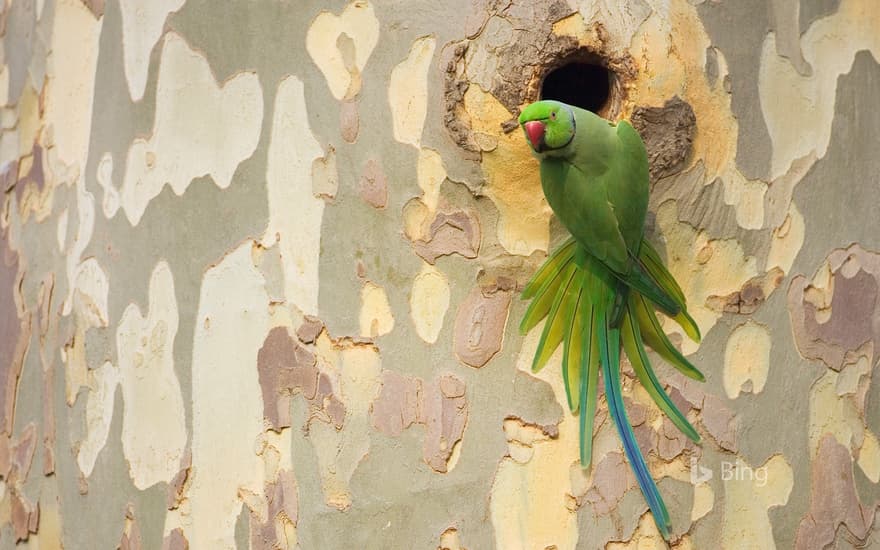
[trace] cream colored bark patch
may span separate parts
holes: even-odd
[[[722,468],[727,468],[721,472],[724,490],[723,507],[723,520],[721,534],[721,546],[725,548],[775,548],[773,531],[768,514],[770,508],[786,504],[793,486],[793,471],[783,456],[775,455],[759,467],[753,467],[738,458],[732,463],[722,463]]]
[[[348,485],[356,468],[369,452],[371,435],[370,408],[381,388],[381,363],[378,350],[372,346],[344,342],[338,345],[332,342],[324,331],[317,341],[317,355],[322,371],[328,374],[335,393],[339,394],[346,411],[341,430],[332,422],[315,415],[308,421],[309,439],[316,453],[324,498],[327,505],[344,511],[352,505],[352,496]]]
[[[380,286],[368,281],[363,286],[361,292],[361,309],[359,317],[360,335],[366,337],[374,338],[391,332],[394,326],[394,319],[385,289]]]
[[[804,219],[793,201],[789,207],[789,211],[782,224],[774,230],[766,265],[768,270],[778,266],[784,273],[788,273],[804,243],[805,229]]]
[[[86,332],[92,328],[105,327],[109,324],[107,306],[109,283],[106,275],[96,259],[90,258],[79,265],[74,279],[71,304],[74,317],[74,335],[70,344],[65,347],[62,357],[65,363],[65,387],[67,404],[71,406],[75,403],[79,388],[83,386],[90,386],[89,365],[87,364],[85,344]]]
[[[880,445],[876,436],[871,432],[866,429],[864,441],[859,451],[858,459],[857,463],[867,477],[875,484],[880,480]]]
[[[768,33],[762,48],[758,87],[762,111],[773,146],[771,160],[771,176],[775,178],[787,172],[795,160],[815,152],[819,159],[826,153],[830,139],[835,108],[838,77],[849,72],[858,51],[869,50],[876,59],[880,59],[880,35],[876,31],[880,22],[880,14],[873,0],[843,0],[834,14],[817,20],[800,36],[800,45],[804,60],[812,67],[812,73],[806,76],[801,75],[787,58],[777,55],[776,34]]]
[[[762,391],[768,377],[771,343],[770,333],[766,327],[752,321],[748,321],[734,329],[729,337],[725,350],[724,361],[723,382],[726,394],[731,399],[738,397],[747,382],[751,382],[751,393],[757,394]]]
[[[239,74],[218,86],[205,58],[186,44],[183,38],[173,32],[165,36],[159,71],[156,99],[156,114],[152,134],[148,139],[137,138],[130,146],[121,191],[121,204],[131,224],[137,225],[150,201],[159,194],[167,182],[176,195],[182,195],[194,178],[210,175],[218,187],[227,188],[240,162],[250,157],[256,148],[260,133],[263,114],[262,92],[257,75],[252,73]]]
[[[394,136],[398,141],[419,147],[425,118],[427,113],[428,83],[428,71],[435,48],[436,40],[431,37],[423,37],[414,42],[407,58],[393,69],[390,78],[388,96],[392,115]]]
[[[267,182],[269,222],[261,244],[267,248],[279,243],[284,278],[285,296],[289,304],[295,305],[305,314],[318,315],[318,303],[320,240],[324,201],[313,195],[312,165],[315,160],[323,155],[323,151],[313,135],[309,125],[302,81],[293,75],[282,80],[277,90],[267,164]]]
[[[141,491],[159,482],[170,482],[178,472],[186,441],[185,413],[180,384],[174,370],[173,348],[178,326],[178,311],[172,274],[168,264],[161,260],[152,271],[149,287],[149,308],[147,316],[143,317],[138,307],[132,303],[125,309],[116,332],[118,359],[124,407],[122,438],[123,452],[129,465],[129,471],[135,486]]]
[[[246,241],[204,274],[200,292],[193,344],[192,375],[192,483],[189,495],[191,510],[191,524],[186,526],[186,536],[193,548],[235,549],[235,522],[241,510],[243,491],[262,496],[264,484],[263,461],[256,453],[256,443],[263,430],[263,406],[256,365],[259,350],[269,329],[268,297],[262,276],[252,263],[252,242]]]
[[[427,207],[429,212],[432,214],[436,211],[439,199],[440,192],[440,188],[447,175],[441,157],[436,151],[429,149],[420,149],[417,168],[417,177],[419,186],[423,192],[422,200]]]
[[[413,281],[413,286],[410,298],[410,313],[418,335],[427,343],[432,344],[436,342],[443,325],[444,318],[449,307],[451,294],[447,279],[441,271],[427,263],[423,263],[422,268]]]
[[[88,156],[95,78],[103,19],[96,20],[94,16],[80,0],[59,0],[56,5],[53,21],[51,53],[48,64],[51,76],[48,93],[45,118],[46,124],[52,126],[52,131],[59,159],[64,163],[78,167],[82,178]]]
[[[102,156],[97,168],[96,175],[96,181],[103,191],[102,206],[102,210],[106,218],[113,218],[120,207],[120,202],[119,191],[113,183],[113,168],[114,166],[112,154],[108,152]]]
[[[464,102],[466,111],[470,115],[474,131],[489,135],[497,140],[497,146],[490,151],[484,151],[482,155],[482,171],[487,180],[485,192],[499,210],[498,238],[503,247],[511,254],[527,256],[536,250],[547,250],[549,243],[549,222],[552,212],[543,195],[538,170],[538,161],[533,157],[521,132],[502,133],[500,125],[514,117],[494,97],[475,86],[470,86],[465,94]]]
[[[339,17],[325,10],[315,18],[308,30],[306,38],[306,47],[312,59],[322,72],[334,97],[339,100],[355,97],[360,92],[362,81],[361,74],[379,38],[379,22],[376,17],[372,6],[367,0],[356,0],[346,6]]]
[[[714,491],[709,483],[706,482],[695,485],[694,490],[693,501],[691,515],[691,521],[695,522],[710,512],[714,506]]]
[[[66,242],[66,238],[69,216],[68,208],[64,208],[61,212],[58,217],[56,239],[58,244],[59,252],[64,252]]]
[[[151,52],[154,46],[162,35],[164,23],[169,13],[176,11],[183,6],[185,0],[152,0],[145,2],[138,0],[120,0],[120,7],[122,19],[124,71],[130,95],[133,101],[140,101],[144,95],[148,73]]]
[[[107,440],[114,410],[115,391],[119,380],[119,371],[108,361],[98,368],[92,371],[90,389],[86,405],[86,436],[79,446],[76,458],[78,466],[83,475],[87,478],[91,475],[98,455],[105,445]]]
[[[847,449],[861,446],[865,429],[863,420],[853,394],[839,395],[838,388],[839,379],[841,375],[834,371],[829,369],[820,379],[816,381],[810,391],[809,438],[811,456],[815,456],[822,437],[827,433],[832,434],[838,442]]]

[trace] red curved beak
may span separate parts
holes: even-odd
[[[540,152],[543,148],[544,143],[545,125],[542,121],[530,121],[523,124],[526,133],[533,149]]]

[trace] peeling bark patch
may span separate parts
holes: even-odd
[[[852,458],[848,449],[836,441],[830,433],[821,439],[817,455],[812,462],[811,487],[811,500],[809,510],[798,527],[795,545],[796,549],[817,548],[824,548],[832,544],[836,537],[838,528],[843,525],[857,540],[865,542],[874,518],[872,506],[863,504],[859,501],[854,482]]]
[[[306,47],[309,54],[324,76],[332,94],[337,100],[352,99],[359,93],[362,85],[362,72],[379,39],[379,22],[370,3],[364,0],[357,0],[348,4],[339,16],[323,10],[311,23],[306,36]]]
[[[661,107],[636,107],[631,118],[632,124],[642,137],[648,154],[651,179],[655,181],[681,171],[690,152],[696,130],[696,118],[690,105],[676,95]]]
[[[105,7],[105,0],[82,0],[84,5],[89,9],[96,18],[100,18],[103,16]]]
[[[180,469],[168,485],[167,506],[168,510],[177,510],[184,499],[191,480],[192,454],[190,449],[187,449],[180,461]]]
[[[17,161],[18,173],[17,181],[14,181],[16,195],[22,215],[26,218],[29,204],[38,204],[43,202],[40,197],[46,189],[46,176],[44,168],[44,161],[45,151],[40,145],[35,143],[29,155],[21,158]],[[25,167],[29,168],[26,173],[21,173]]]
[[[593,468],[593,484],[584,496],[583,501],[588,503],[592,506],[594,513],[600,516],[607,515],[618,506],[619,502],[627,491],[636,486],[636,481],[631,469],[621,453],[617,452],[607,453]]]
[[[762,391],[767,380],[770,364],[771,334],[765,326],[750,321],[735,328],[732,332],[725,347],[723,384],[728,398],[735,399],[745,387],[749,383],[750,392],[756,394]]]
[[[319,318],[309,315],[305,315],[302,323],[296,331],[297,336],[302,343],[307,344],[314,343],[320,334],[324,329],[324,324]]]
[[[487,294],[479,287],[474,287],[458,309],[454,326],[453,347],[456,355],[463,363],[476,368],[484,366],[501,348],[511,300],[511,292],[499,290]]]
[[[267,516],[263,522],[252,511],[251,518],[251,548],[258,550],[274,550],[280,548],[295,548],[295,540],[288,540],[286,533],[286,526],[295,528],[298,521],[298,508],[297,487],[293,473],[287,470],[281,470],[276,480],[266,483],[265,492],[267,500]]]
[[[133,505],[129,504],[126,510],[124,527],[119,546],[119,550],[141,550],[142,546],[142,541],[139,526],[135,518]]]
[[[359,123],[358,104],[356,100],[349,100],[341,102],[340,111],[340,128],[341,134],[344,140],[349,143],[354,143],[357,138],[359,130]]]
[[[432,222],[425,238],[413,241],[413,247],[416,253],[430,264],[434,265],[438,257],[454,254],[458,254],[467,259],[472,259],[477,257],[480,245],[481,233],[478,218],[473,212],[462,210],[444,211],[440,209]]]
[[[428,84],[428,72],[437,41],[432,37],[423,37],[414,42],[406,59],[399,64],[392,70],[389,81],[388,98],[392,115],[393,135],[397,141],[419,147],[421,140],[424,123],[427,114]]]
[[[336,152],[334,147],[329,146],[324,156],[314,160],[312,164],[312,182],[313,192],[315,197],[329,201],[335,198],[338,190],[339,180],[336,158]]]
[[[293,396],[300,393],[308,400],[314,400],[318,387],[318,370],[314,354],[294,340],[284,327],[276,327],[270,330],[258,354],[257,365],[264,406],[264,417],[268,421],[270,428],[278,432],[291,425],[290,403]]]
[[[22,431],[14,444],[9,438],[0,436],[0,471],[5,481],[5,491],[9,496],[9,510],[15,542],[27,540],[32,533],[36,533],[39,523],[39,503],[32,503],[24,493],[24,485],[28,477],[36,447],[36,427],[35,423],[29,423]]]
[[[384,370],[382,376],[382,388],[378,397],[371,405],[371,420],[374,428],[387,435],[396,437],[413,424],[421,424],[427,427],[423,448],[423,459],[435,472],[446,473],[455,465],[450,463],[456,446],[461,441],[468,416],[468,405],[465,383],[453,375],[445,374],[427,384],[420,378],[408,377],[389,370]]]
[[[363,200],[375,208],[385,208],[388,198],[388,193],[387,180],[379,161],[370,158],[366,164],[358,185],[358,192]]]
[[[15,400],[18,384],[30,338],[30,328],[29,315],[21,313],[19,305],[23,301],[20,296],[15,296],[20,292],[19,255],[8,247],[7,235],[0,234],[0,410],[2,431],[7,434],[12,434]]]
[[[809,359],[820,360],[828,367],[838,371],[844,366],[847,353],[854,352],[866,342],[871,342],[874,350],[880,349],[880,324],[874,321],[880,317],[880,254],[863,249],[860,245],[855,244],[845,249],[839,249],[832,252],[810,281],[803,274],[793,278],[788,293],[788,307],[796,342],[801,355]]]
[[[418,334],[426,343],[435,344],[443,327],[445,317],[449,307],[451,293],[447,277],[434,266],[424,263],[419,273],[415,276],[409,301],[411,318]]]
[[[707,395],[704,400],[702,408],[701,419],[703,425],[723,450],[737,451],[736,438],[736,432],[737,422],[734,412],[723,405],[721,399],[712,395]]]
[[[167,534],[163,540],[162,550],[189,550],[189,544],[181,528],[175,528]]]

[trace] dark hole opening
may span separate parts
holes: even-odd
[[[549,72],[544,78],[541,88],[541,99],[549,99],[556,100],[594,112],[599,112],[608,102],[610,90],[610,77],[608,69],[600,65],[583,62],[571,62]]]

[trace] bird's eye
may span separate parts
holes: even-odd
[[[550,116],[551,120],[555,120],[557,115],[555,111],[554,111],[550,113]]]

